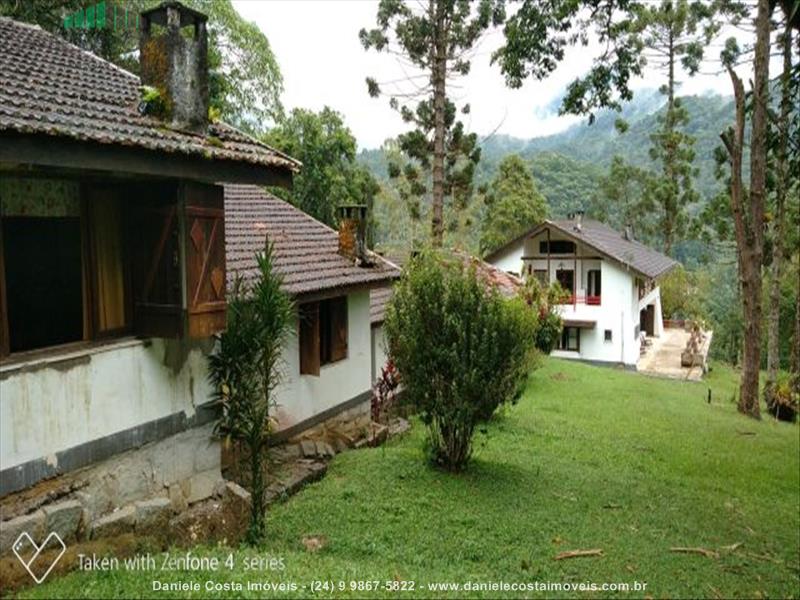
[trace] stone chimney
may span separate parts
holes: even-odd
[[[367,205],[344,205],[339,207],[339,233],[338,240],[339,254],[353,261],[357,266],[368,267],[373,265],[367,253],[366,235],[367,219]]]
[[[634,237],[633,226],[629,223],[625,225],[624,229],[623,238],[628,241],[634,241]]]
[[[176,127],[197,132],[205,132],[208,121],[208,70],[206,16],[175,1],[166,1],[154,8],[141,13],[140,50],[141,78],[142,84],[158,89],[163,103],[163,116]],[[183,29],[188,27],[193,28],[189,36]]]
[[[577,210],[569,215],[570,219],[574,221],[573,227],[575,231],[580,232],[582,231],[582,219],[584,214],[584,210]]]

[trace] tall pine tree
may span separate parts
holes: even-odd
[[[390,97],[390,104],[414,130],[399,136],[400,146],[409,162],[391,169],[391,173],[403,173],[408,179],[418,182],[427,193],[427,182],[430,175],[431,215],[431,239],[434,245],[441,245],[444,232],[444,200],[449,199],[455,206],[464,207],[472,193],[474,169],[481,155],[476,136],[465,132],[463,124],[457,120],[457,107],[448,92],[448,82],[469,72],[472,48],[489,26],[502,24],[505,14],[503,0],[429,0],[413,4],[399,0],[380,0],[377,12],[377,27],[358,32],[363,48],[395,54],[418,70],[418,74],[408,76],[404,82],[392,82],[391,90],[386,91],[386,83],[367,78],[368,93],[374,97],[384,94]],[[461,110],[465,113],[470,110],[467,104]]]

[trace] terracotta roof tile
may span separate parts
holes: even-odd
[[[371,324],[381,324],[385,319],[387,307],[393,296],[393,288],[389,286],[372,289],[370,293],[370,318]]]
[[[192,155],[297,170],[299,163],[222,122],[209,124],[207,136],[171,128],[161,121],[138,113],[140,81],[138,77],[35,26],[0,17],[0,132],[52,135],[99,143],[138,147],[159,152]]]
[[[246,280],[257,276],[255,254],[263,249],[266,237],[275,245],[277,269],[284,275],[285,288],[291,293],[297,295],[353,285],[380,285],[398,277],[401,273],[397,267],[375,255],[375,266],[368,268],[356,266],[353,262],[338,254],[338,233],[286,202],[279,199],[257,186],[225,184],[225,226],[227,269],[230,281],[239,273]]]

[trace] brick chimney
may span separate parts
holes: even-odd
[[[367,216],[367,205],[341,205],[339,209],[339,234],[338,238],[339,254],[353,261],[357,266],[368,267],[373,265],[367,252],[366,236]]]
[[[208,70],[206,16],[175,1],[166,1],[154,8],[141,13],[140,51],[141,77],[142,84],[158,89],[164,102],[166,115],[174,126],[200,133],[205,131],[208,121]],[[192,28],[191,35],[186,35],[183,30],[188,27]]]

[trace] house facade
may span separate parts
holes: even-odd
[[[370,288],[399,274],[392,266],[375,260],[361,266],[340,252],[338,234],[285,203],[260,192],[262,186],[289,187],[301,164],[222,122],[209,122],[206,17],[173,1],[141,14],[141,79],[34,26],[0,17],[0,521],[0,555],[8,551],[18,531],[43,532],[53,524],[65,541],[79,534],[92,537],[106,518],[123,519],[133,528],[141,501],[166,502],[173,512],[218,493],[222,484],[220,445],[211,432],[216,413],[208,380],[207,357],[214,349],[214,335],[225,328],[226,284],[236,272],[247,276],[267,233],[274,239],[287,288],[299,303],[298,334],[284,355],[287,377],[280,393],[278,418],[283,435],[293,435],[319,421],[366,402],[371,385]],[[163,114],[142,100],[141,84],[153,85],[172,110]],[[42,503],[17,502],[41,493]],[[54,509],[45,498],[60,498]]]
[[[297,329],[283,355],[283,382],[276,392],[276,440],[290,438],[345,413],[348,421],[358,417],[369,417],[369,402],[375,374],[385,362],[380,340],[376,340],[371,296],[385,289],[401,273],[396,266],[369,251],[361,258],[351,249],[364,242],[357,239],[359,227],[348,227],[353,221],[343,217],[341,230],[337,232],[296,208],[254,185],[225,185],[227,265],[229,282],[239,275],[246,281],[257,275],[256,253],[262,251],[267,240],[274,245],[277,269],[283,276],[285,290],[293,296],[297,309]]]
[[[635,240],[630,231],[620,233],[600,222],[583,218],[582,214],[577,213],[565,220],[543,222],[489,255],[486,260],[504,271],[528,278],[534,277],[546,286],[558,282],[568,296],[558,308],[564,324],[561,338],[552,355],[603,363],[620,364],[635,369],[646,336],[659,337],[664,331],[658,280],[677,265],[675,261]]]

